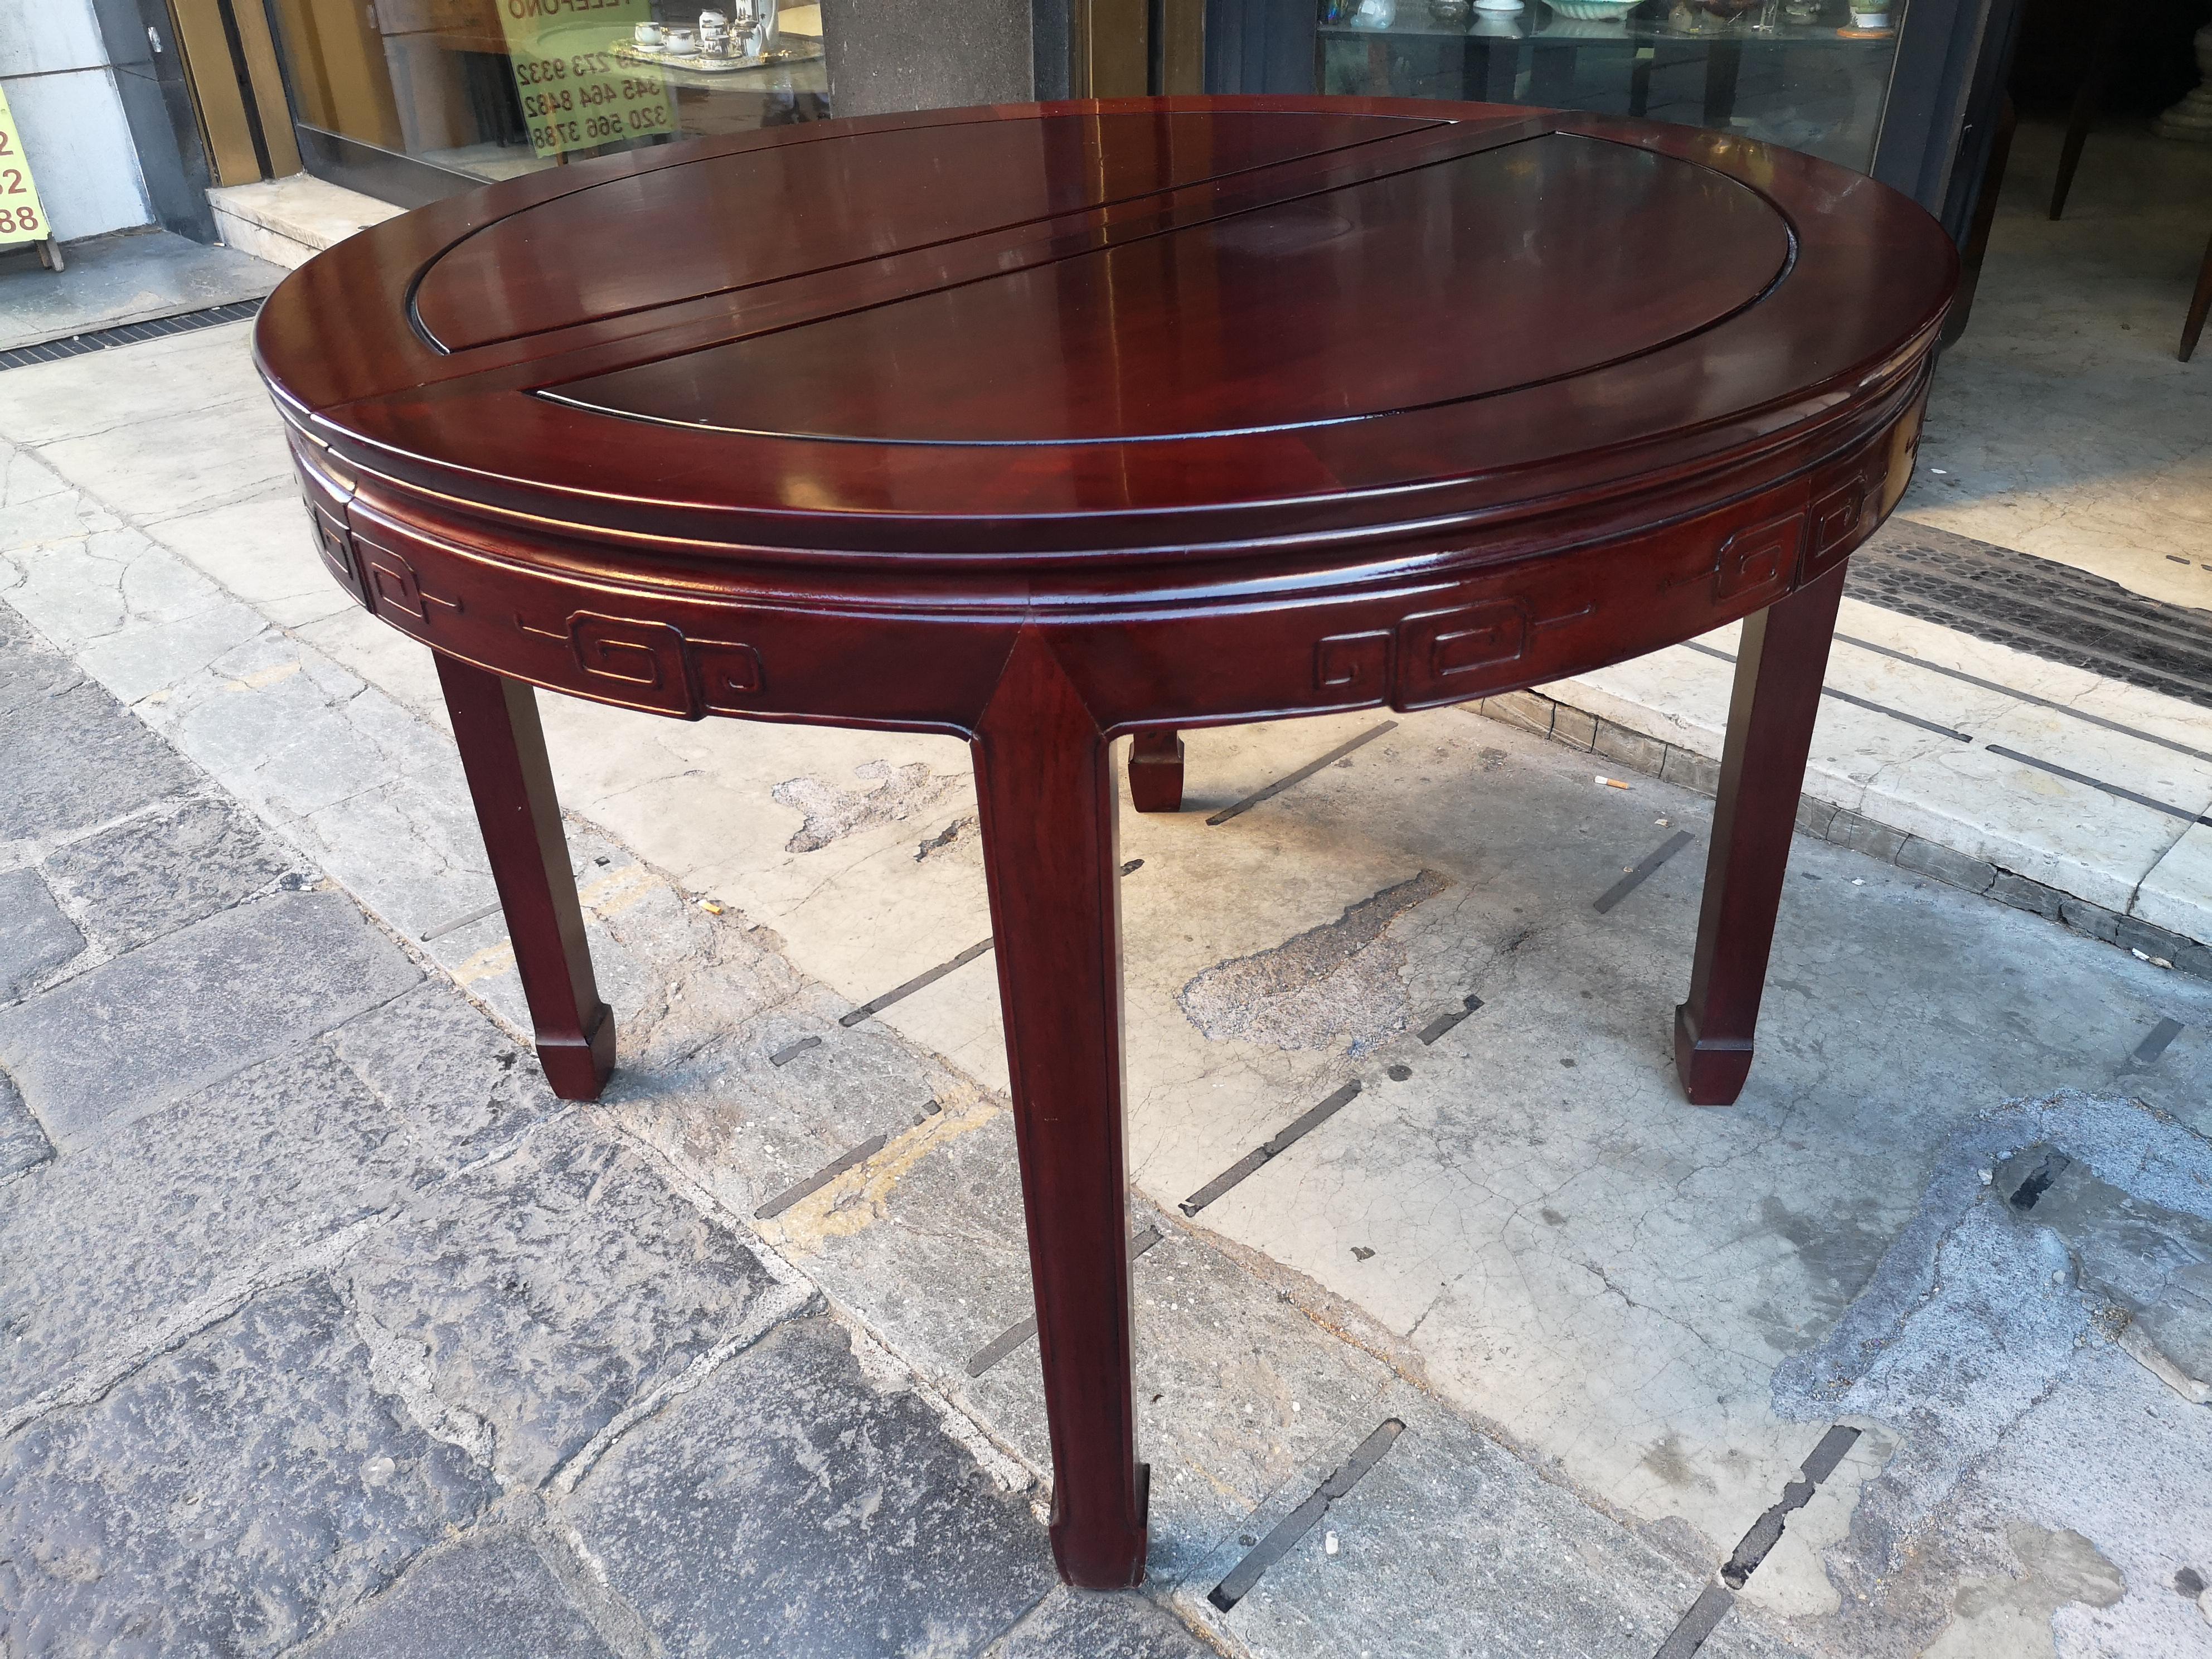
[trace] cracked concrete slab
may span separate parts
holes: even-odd
[[[2067,1093],[1990,1109],[1964,1125],[1941,1152],[1921,1203],[1863,1292],[1823,1341],[1776,1369],[1774,1403],[1786,1416],[1869,1419],[1887,1427],[1896,1449],[1862,1491],[1846,1535],[1824,1552],[1825,1571],[1841,1593],[1837,1607],[1805,1623],[1826,1652],[1873,1654],[2023,1652],[2185,1653],[2207,1635],[2179,1615],[2167,1584],[2177,1569],[2212,1551],[2212,1519],[2186,1492],[2212,1462],[2203,1413],[2121,1343],[2134,1309],[2111,1300],[2116,1279],[2153,1298],[2190,1250],[2190,1232],[2130,1224],[2157,1207],[2202,1222],[2212,1211],[2212,1144],[2140,1103]],[[2084,1171],[2022,1206],[2022,1186],[2058,1149]],[[2124,1193],[2136,1214],[2090,1184]]]
[[[1351,1037],[1347,1057],[1355,1059],[1407,1024],[1404,949],[1389,934],[1399,917],[1449,887],[1450,879],[1425,869],[1347,908],[1336,921],[1304,932],[1270,950],[1224,962],[1192,977],[1176,998],[1189,1020],[1211,1041],[1238,1039],[1281,1048],[1334,1048],[1342,1036]]]
[[[1206,1627],[1229,1636],[1257,1659],[1313,1653],[1419,1654],[1449,1659],[1508,1653],[1544,1659],[1654,1654],[1701,1589],[1701,1575],[1555,1485],[1415,1390],[1401,1385],[1379,1401],[1376,1421],[1401,1420],[1406,1427],[1380,1457],[1228,1611],[1215,1607],[1209,1595],[1247,1549],[1322,1486],[1351,1445],[1302,1470],[1178,1590],[1178,1605]],[[1799,1651],[1750,1613],[1733,1613],[1698,1650],[1712,1659],[1789,1659]],[[1440,1599],[1430,1586],[1445,1576],[1458,1580],[1452,1597]]]
[[[1084,1659],[1212,1659],[1214,1650],[1192,1634],[1188,1628],[1134,1593],[1085,1593],[1060,1586],[1052,1590],[1034,1611],[987,1653],[986,1659],[1058,1659],[1079,1655]]]
[[[795,854],[817,851],[861,830],[910,820],[960,787],[959,776],[934,775],[927,762],[911,762],[895,767],[886,761],[870,761],[854,769],[854,775],[869,785],[865,789],[849,790],[817,776],[808,775],[780,782],[769,792],[772,800],[805,813],[805,822],[786,843],[786,850]]]

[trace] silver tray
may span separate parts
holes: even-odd
[[[750,57],[710,54],[703,51],[679,53],[641,46],[632,40],[618,40],[612,47],[613,55],[624,61],[660,68],[711,74],[736,72],[815,59],[823,56],[823,42],[812,37],[786,35],[763,54]]]

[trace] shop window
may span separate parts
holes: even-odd
[[[714,0],[705,10],[655,0],[270,0],[295,118],[311,167],[320,155],[352,156],[356,149],[406,159],[465,180],[503,178],[680,137],[730,133],[826,118],[830,103],[818,4],[781,6],[774,0]]]
[[[1871,171],[1905,12],[1905,0],[1319,0],[1319,89],[1330,94],[1439,98],[1570,108],[1710,127],[1787,146],[1863,171]]]

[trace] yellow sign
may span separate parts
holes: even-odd
[[[0,246],[46,239],[52,235],[3,88],[0,88]]]
[[[497,0],[514,80],[535,153],[541,158],[676,131],[675,99],[664,76],[650,68],[623,63],[611,52],[616,42],[630,37],[635,24],[652,21],[651,0]]]

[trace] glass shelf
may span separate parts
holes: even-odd
[[[1649,0],[1624,17],[1600,21],[1571,18],[1537,0],[1518,12],[1440,15],[1424,0],[1322,0],[1317,46],[1319,89],[1331,94],[1433,98],[1571,108],[1707,126],[1796,148],[1863,171],[1869,167],[1895,58],[1903,4],[1893,7],[1886,30],[1859,30],[1841,0],[1796,10],[1772,4],[1724,20],[1678,0]]]

